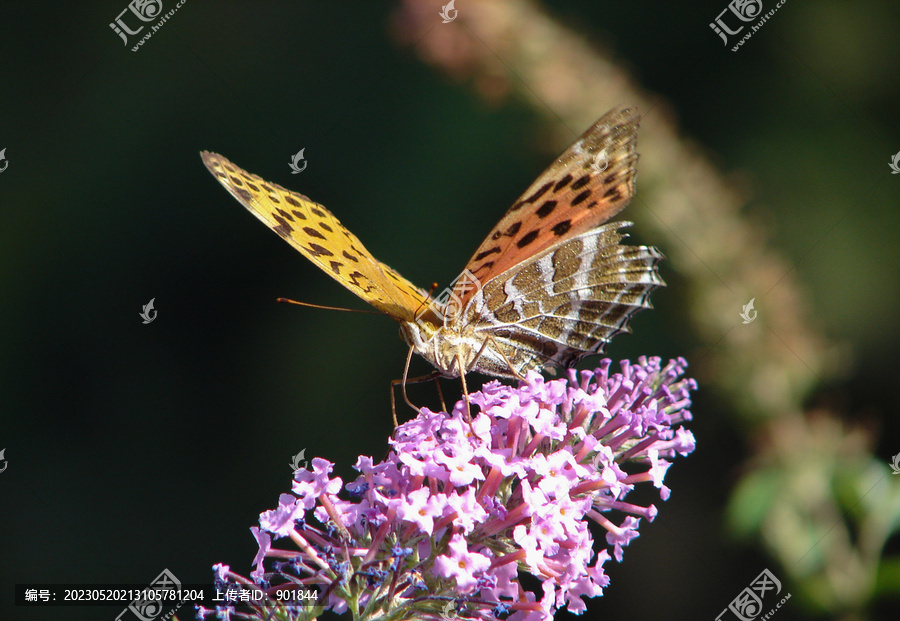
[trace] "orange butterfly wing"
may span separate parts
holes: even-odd
[[[527,256],[534,256],[561,241],[591,230],[610,219],[626,206],[634,194],[637,154],[635,150],[639,116],[634,109],[616,108],[604,115],[546,169],[510,208],[469,260],[466,268],[482,284],[513,267]],[[464,307],[474,292],[473,288],[461,286],[455,292]]]

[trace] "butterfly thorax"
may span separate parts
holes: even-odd
[[[473,326],[460,324],[455,322],[448,325],[436,325],[428,321],[409,322],[403,321],[400,325],[401,338],[417,353],[423,357],[445,376],[453,378],[460,376],[460,363],[464,373],[477,370],[475,359],[483,344],[477,337]]]

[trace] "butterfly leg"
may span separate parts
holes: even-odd
[[[396,412],[395,388],[398,381],[392,379],[390,389],[390,397],[392,413],[392,419],[395,430],[399,425]]]
[[[473,436],[477,436],[471,416],[469,394],[465,377],[464,367],[461,365],[461,361],[457,353],[456,359],[458,367],[460,370],[460,376],[466,409],[466,419]]]
[[[435,377],[435,384],[442,407],[442,411],[446,412],[448,411],[440,385],[440,376]]]
[[[395,387],[400,384],[404,400],[413,410],[417,411],[420,409],[411,402],[406,391],[406,385],[409,383],[421,383],[437,379],[441,376],[440,372],[436,370],[427,375],[414,378],[408,378],[409,366],[412,358],[413,348],[410,348],[407,357],[402,379],[396,379],[391,381],[391,399],[393,423],[395,428],[399,426],[396,411]],[[446,410],[442,394],[438,383],[438,390],[444,410]]]
[[[466,374],[458,353],[456,357],[457,366],[460,371],[460,376],[466,408],[466,418],[471,428],[472,422],[470,408],[469,394],[465,377]]]
[[[404,400],[411,408],[416,409],[409,399],[406,391],[406,387],[409,369],[413,352],[413,347],[410,347],[408,353],[405,363],[402,379],[402,386],[401,388]],[[393,387],[392,389],[392,398],[393,396]],[[395,427],[396,425],[396,416],[395,418]]]
[[[395,428],[399,425],[396,413],[396,408],[395,389],[398,385],[402,387],[405,402],[418,413],[419,408],[412,403],[407,397],[405,389],[406,384],[422,383],[433,380],[437,380],[441,375],[440,371],[435,371],[430,374],[423,376],[412,378],[395,379],[391,381],[391,395],[392,415]],[[440,392],[439,386],[438,389],[445,412],[447,407],[443,402],[443,396]]]
[[[485,346],[489,340],[494,343],[495,349],[500,355],[506,363],[509,369],[516,379],[521,381],[525,379],[514,367],[507,357],[503,352],[497,345],[493,337],[489,335],[488,336],[485,341]],[[482,346],[482,350],[485,348]]]
[[[520,380],[525,379],[514,367],[499,347],[498,347],[492,336],[488,336],[483,343],[473,360],[470,364],[470,368],[473,368],[486,349],[489,342],[493,342],[496,350],[503,358],[513,375]],[[469,392],[468,391],[465,376],[465,369],[461,363],[458,353],[456,359],[457,367],[460,372],[460,376],[466,407],[466,416],[471,428],[472,422],[470,408]]]

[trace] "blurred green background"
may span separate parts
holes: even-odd
[[[253,218],[217,184],[200,162],[199,150],[217,150],[241,166],[325,204],[382,260],[422,286],[452,281],[493,223],[555,155],[542,146],[542,120],[517,97],[485,102],[464,80],[451,80],[394,40],[390,25],[397,3],[188,2],[135,54],[107,25],[128,5],[125,1],[84,4],[6,3],[0,21],[0,144],[10,164],[0,176],[0,445],[9,464],[0,478],[0,619],[113,619],[119,609],[15,608],[11,600],[15,582],[148,583],[166,567],[184,582],[208,582],[217,561],[247,573],[256,548],[248,529],[290,487],[292,456],[300,451],[336,462],[336,473],[350,480],[356,455],[384,456],[391,427],[388,384],[402,372],[406,349],[389,319],[277,305],[280,295],[312,303],[365,307]],[[900,449],[896,400],[900,293],[900,175],[892,176],[887,162],[900,148],[900,4],[887,1],[788,3],[735,54],[708,27],[727,3],[721,0],[685,3],[555,2],[542,2],[543,10],[599,45],[645,89],[665,100],[682,130],[751,198],[745,216],[765,225],[806,293],[815,325],[853,359],[845,376],[818,388],[813,401],[841,411],[879,438],[873,452],[886,461]],[[589,604],[588,618],[713,619],[772,560],[752,541],[735,539],[724,524],[725,504],[753,442],[722,400],[700,389],[693,408],[698,451],[669,470],[672,497],[610,572],[608,593]],[[700,346],[683,319],[686,301],[664,265],[669,287],[653,295],[657,311],[641,313],[609,349],[610,358],[688,355]],[[900,601],[888,597],[871,606],[868,619],[897,619]],[[799,605],[787,605],[777,619],[829,618]],[[309,165],[301,175],[291,175],[287,161],[303,147]],[[152,297],[159,317],[145,326],[138,315]],[[411,388],[413,399],[433,405],[434,389]],[[636,240],[659,244],[644,231],[634,230]],[[413,373],[429,370],[419,359]]]

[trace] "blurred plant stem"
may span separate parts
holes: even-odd
[[[638,194],[627,214],[668,257],[666,270],[677,273],[687,319],[702,345],[690,358],[702,386],[711,386],[728,400],[758,443],[730,500],[729,519],[736,532],[758,537],[786,571],[808,609],[862,620],[874,596],[883,546],[900,522],[900,486],[883,463],[872,455],[870,432],[844,429],[836,412],[805,413],[803,403],[819,387],[849,374],[852,352],[831,342],[817,330],[790,264],[772,248],[765,230],[741,216],[747,200],[703,154],[702,148],[681,136],[666,103],[639,88],[630,75],[580,33],[548,16],[537,3],[524,0],[485,0],[458,7],[457,19],[445,24],[440,20],[441,1],[405,0],[392,19],[395,38],[439,70],[472,86],[484,98],[495,102],[512,96],[528,102],[555,130],[552,148],[561,150],[607,110],[617,105],[637,106],[643,115],[639,139]],[[745,325],[739,313],[752,298],[759,318]],[[896,583],[879,593],[899,590]]]

